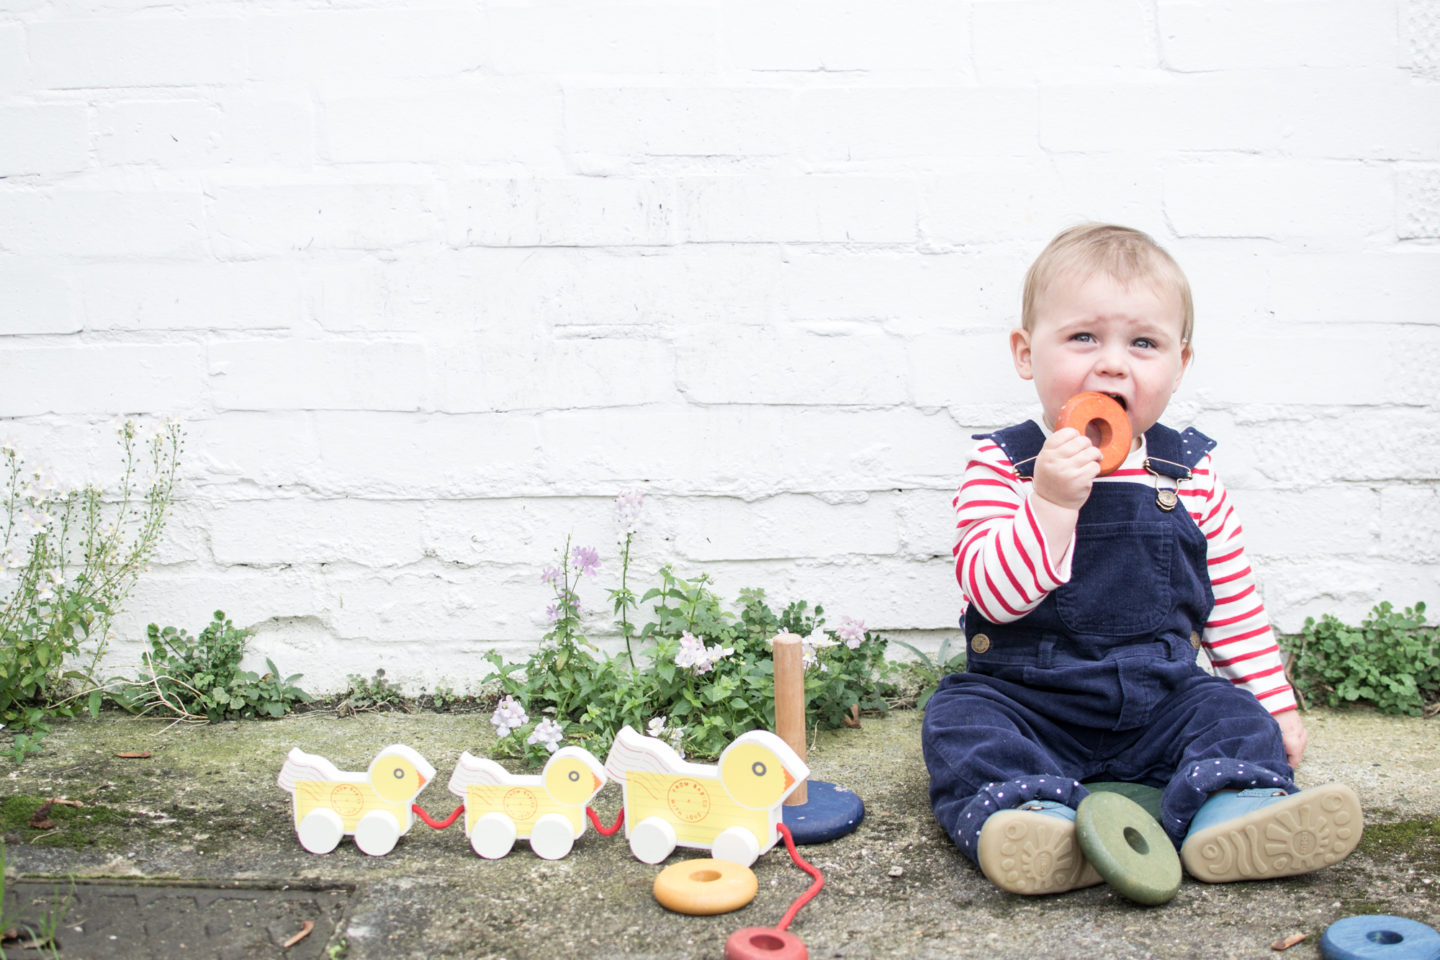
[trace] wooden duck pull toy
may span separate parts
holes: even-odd
[[[300,844],[311,853],[326,854],[334,850],[344,836],[353,836],[357,848],[370,856],[385,856],[413,824],[411,804],[426,784],[435,777],[436,770],[424,757],[408,746],[395,744],[382,749],[363,772],[341,770],[326,758],[294,748],[289,752],[276,783],[292,795],[293,820]]]

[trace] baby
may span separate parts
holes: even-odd
[[[1021,328],[1009,336],[1015,369],[1036,387],[1044,417],[978,437],[956,498],[955,571],[966,600],[967,672],[946,677],[928,704],[922,734],[934,814],[960,848],[998,887],[1020,894],[1056,893],[1101,882],[1075,842],[1074,808],[1087,793],[1084,781],[1130,781],[1162,788],[1161,822],[1191,876],[1209,883],[1295,875],[1333,864],[1348,855],[1361,838],[1362,816],[1356,793],[1341,783],[1299,791],[1291,779],[1307,739],[1243,546],[1242,527],[1210,462],[1214,442],[1193,428],[1179,432],[1158,422],[1192,359],[1193,306],[1188,282],[1176,262],[1147,235],[1124,227],[1089,224],[1063,231],[1047,246],[1026,275]],[[1054,427],[1066,399],[1093,390],[1118,401],[1134,432],[1129,455],[1115,473],[1099,478],[1101,453],[1084,432]],[[1218,676],[1196,665],[1203,648]]]

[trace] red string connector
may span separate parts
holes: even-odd
[[[587,806],[586,813],[589,819],[598,833],[603,836],[610,836],[619,831],[624,821],[624,809],[622,808],[617,817],[613,825],[607,828],[601,822],[593,809]]]
[[[459,805],[443,822],[431,818],[428,814],[418,803],[412,805],[411,809],[425,824],[436,830],[442,830],[451,826],[464,810],[464,804]]]

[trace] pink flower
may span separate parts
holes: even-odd
[[[593,547],[576,547],[572,549],[571,561],[576,567],[578,572],[583,575],[594,576],[600,564],[598,553]]]

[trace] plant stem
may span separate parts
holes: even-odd
[[[625,641],[627,657],[630,666],[633,670],[635,666],[631,644],[631,631],[628,619],[627,609],[630,603],[628,591],[628,572],[632,533],[626,532],[622,556],[621,597],[620,609],[621,619],[621,631]]]

